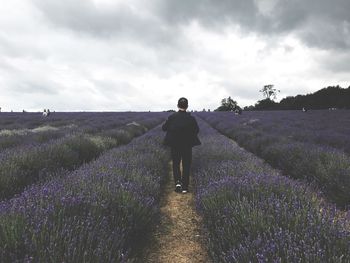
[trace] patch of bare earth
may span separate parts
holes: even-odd
[[[207,262],[211,262],[203,244],[203,238],[201,231],[201,218],[197,213],[195,209],[194,195],[192,191],[185,194],[175,192],[172,174],[170,172],[165,188],[165,192],[161,206],[161,212],[162,216],[160,225],[156,231],[154,237],[155,241],[152,245],[149,253],[145,262],[153,263],[164,262],[188,263]]]

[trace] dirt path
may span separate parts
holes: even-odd
[[[146,262],[153,263],[159,262],[170,263],[174,262],[179,263],[184,263],[211,262],[202,243],[201,224],[201,217],[196,213],[194,203],[194,195],[190,188],[187,194],[178,193],[174,192],[174,184],[171,172],[167,181],[164,198],[161,207],[162,218],[160,226],[155,234],[155,241],[150,253]]]

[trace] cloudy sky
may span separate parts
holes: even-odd
[[[146,0],[13,0],[2,2],[0,8],[0,105],[3,111],[36,110],[47,108],[58,111],[81,110],[150,110],[154,111],[175,108],[178,97],[184,96],[189,99],[190,108],[198,110],[218,107],[222,98],[231,96],[242,106],[253,104],[263,96],[259,91],[263,85],[270,84],[281,90],[278,100],[286,96],[309,93],[330,85],[340,85],[347,88],[350,84],[350,0],[344,0]]]

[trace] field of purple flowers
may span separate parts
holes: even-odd
[[[161,144],[163,134],[159,128],[151,129],[167,118],[168,113],[116,113],[115,116],[100,114],[72,114],[64,114],[60,121],[65,126],[74,124],[75,131],[58,139],[54,139],[47,143],[21,144],[13,149],[1,151],[1,197],[9,197],[16,193],[23,192],[0,203],[0,262],[120,262],[132,259],[137,254],[138,249],[158,222],[160,187],[168,166],[169,158]],[[13,132],[19,129],[25,130],[36,128],[22,125],[12,124]],[[27,124],[37,121],[36,116],[32,116],[32,122],[29,117]],[[134,138],[146,132],[147,133],[129,143]],[[28,136],[24,132],[21,136]]]
[[[320,195],[301,182],[295,181],[281,175],[252,154],[247,152],[206,124],[200,122],[202,146],[194,151],[193,174],[195,178],[197,206],[203,217],[205,228],[208,234],[207,241],[209,252],[215,262],[350,262],[350,243],[349,218],[344,218],[343,213],[332,206],[321,201]]]
[[[246,126],[254,129],[258,132],[269,134],[273,136],[283,136],[292,140],[307,143],[318,144],[322,146],[329,146],[350,153],[350,112],[347,110],[338,110],[334,111],[324,110],[315,110],[304,113],[300,111],[260,111],[244,112],[244,114],[239,116],[224,112],[218,113],[227,117],[226,121],[230,122],[236,127]],[[220,121],[217,117],[215,121]],[[211,114],[203,114],[208,116]]]
[[[67,170],[73,170],[82,164],[91,161],[107,150],[122,144],[128,143],[135,137],[145,133],[148,129],[153,127],[163,121],[166,115],[162,113],[157,114],[137,113],[118,113],[114,116],[107,114],[104,119],[102,114],[93,113],[78,115],[72,114],[72,118],[69,123],[69,113],[63,113],[61,118],[55,117],[62,122],[64,118],[66,126],[75,126],[60,138],[56,138],[56,130],[54,130],[52,138],[46,142],[41,142],[33,141],[30,143],[22,143],[33,138],[30,134],[32,131],[20,134],[12,130],[13,135],[3,128],[1,138],[5,137],[4,140],[13,136],[17,138],[25,137],[26,139],[20,140],[17,146],[9,149],[3,149],[0,153],[0,199],[12,197],[14,194],[19,193],[27,186],[32,184],[39,180],[44,181],[54,176],[58,173],[63,173]],[[32,116],[32,122],[45,121],[39,116]],[[46,132],[46,137],[50,137],[50,129]],[[20,121],[14,118],[14,122]],[[31,114],[27,113],[25,117]],[[54,120],[49,121],[54,123]]]
[[[206,120],[216,129],[236,141],[243,147],[264,159],[273,166],[281,170],[290,177],[307,181],[316,185],[318,189],[326,195],[327,199],[346,209],[350,204],[350,135],[350,111],[310,111],[306,113],[295,111],[287,111],[285,112],[245,112],[241,115],[235,115],[231,113],[200,113],[200,117]]]
[[[11,148],[28,144],[32,145],[39,144],[60,138],[68,134],[87,133],[93,135],[108,130],[111,134],[115,128],[116,129],[133,121],[138,122],[147,119],[155,118],[156,114],[128,112],[118,113],[97,113],[93,112],[85,113],[54,113],[48,118],[44,117],[39,113],[1,113],[0,118],[0,152],[5,149]],[[152,123],[149,121],[143,125],[149,128],[153,127]]]
[[[0,262],[142,262],[143,249],[147,248],[150,237],[160,221],[160,200],[164,191],[163,186],[169,172],[170,153],[162,144],[164,134],[158,125],[166,119],[169,113],[53,113],[48,119],[36,114],[0,113],[0,120],[0,158]],[[323,113],[312,118],[305,114],[299,119],[289,112],[277,114],[273,117],[264,117],[264,112],[236,116],[231,113],[199,113],[195,115],[199,123],[202,145],[194,148],[192,174],[197,210],[202,215],[207,247],[213,262],[350,262],[350,213],[345,210],[348,200],[349,158],[346,149],[329,144],[324,144],[309,138],[316,126],[327,129]],[[346,134],[346,125],[339,124],[347,121],[342,112],[343,121],[330,118],[334,126],[337,120],[340,127],[334,134]],[[288,134],[289,128],[282,129],[283,121],[287,121],[293,132]],[[248,152],[227,137],[235,138],[239,144],[252,152]],[[276,170],[267,164],[264,159],[284,172]],[[307,130],[305,138],[300,135]],[[336,205],[342,205],[340,211]],[[259,159],[254,153],[264,158]]]
[[[159,127],[136,139],[130,144],[116,148],[106,153],[91,163],[83,166],[79,169],[64,176],[57,178],[38,186],[34,186],[29,188],[17,197],[0,204],[0,256],[1,262],[13,262],[17,261],[38,262],[122,262],[132,259],[137,253],[137,249],[146,238],[158,222],[159,212],[159,201],[161,181],[167,173],[169,159],[164,149],[160,148],[162,135]]]

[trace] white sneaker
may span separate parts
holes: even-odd
[[[180,183],[177,183],[175,188],[175,192],[181,193],[179,192],[181,192],[181,188],[182,188]]]

